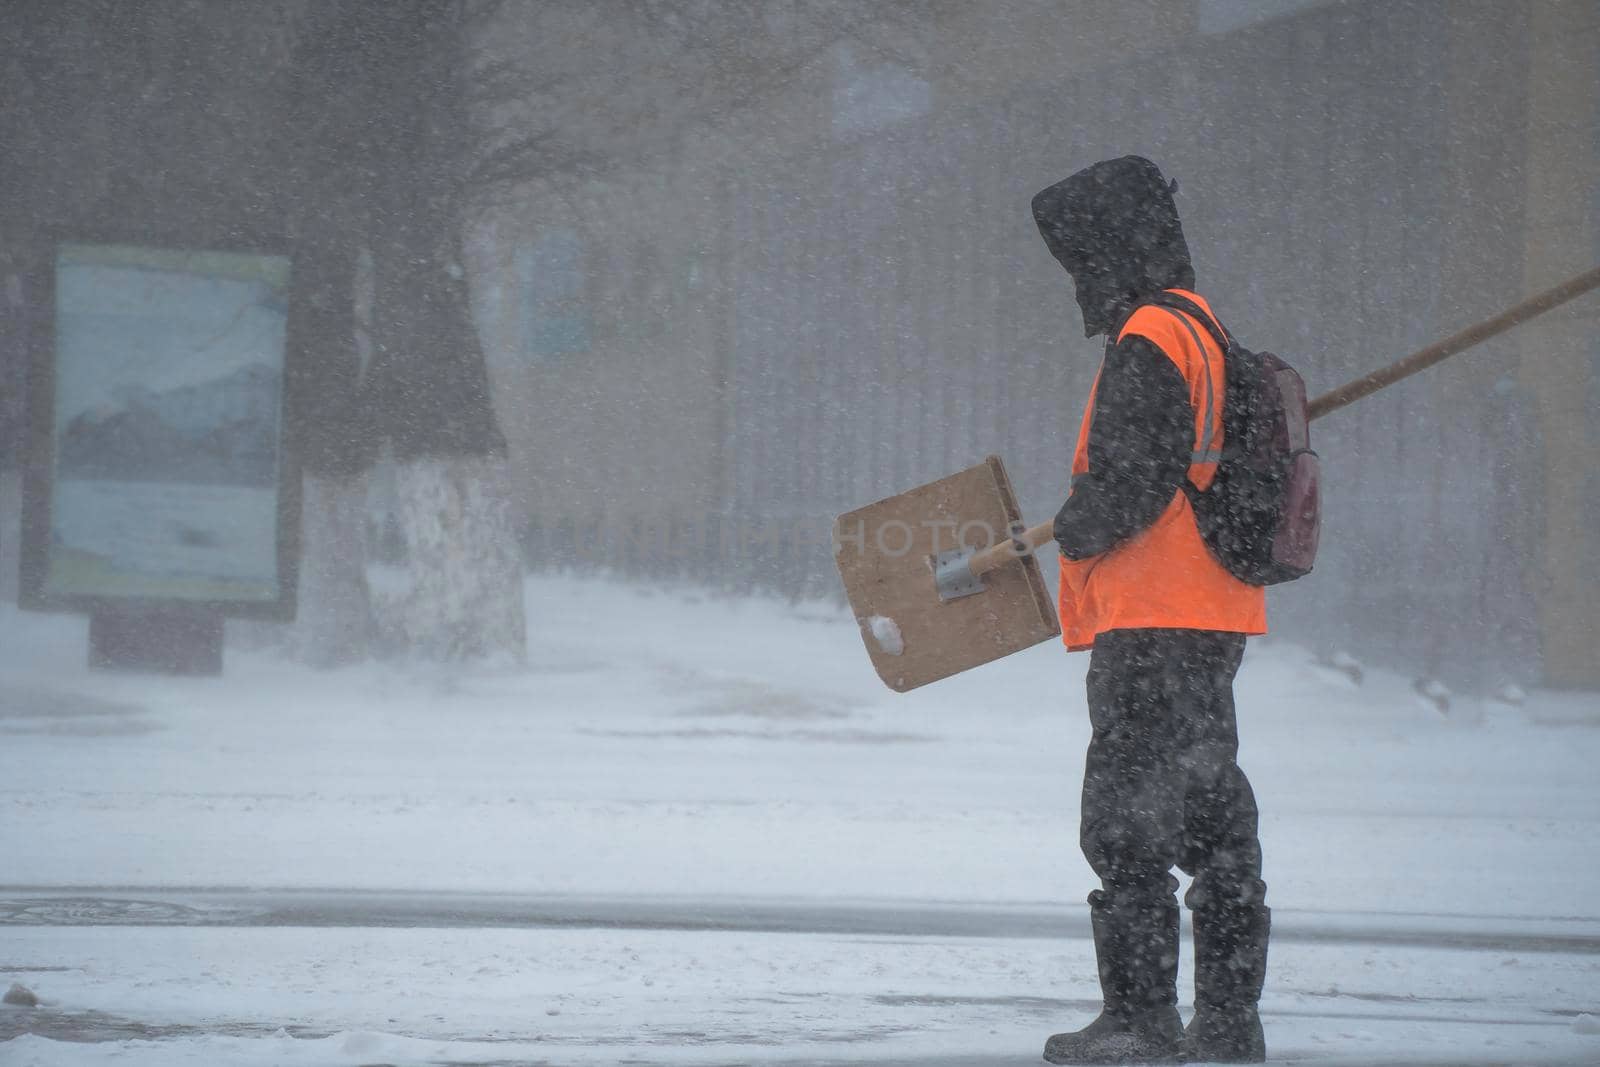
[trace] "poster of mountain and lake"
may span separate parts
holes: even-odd
[[[55,391],[47,596],[266,602],[278,598],[278,498],[289,261],[281,256],[215,251],[196,252],[110,244],[60,244],[56,257]]]

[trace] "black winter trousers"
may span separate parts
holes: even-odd
[[[1178,883],[1170,871],[1177,866],[1195,878],[1185,902],[1193,909],[1215,904],[1259,904],[1264,899],[1257,809],[1251,786],[1236,761],[1238,745],[1232,683],[1243,656],[1245,636],[1233,633],[1171,629],[1128,629],[1097,635],[1087,676],[1088,703],[1093,730],[1083,785],[1080,837],[1083,852],[1102,882],[1105,902],[1133,906],[1170,906]]]

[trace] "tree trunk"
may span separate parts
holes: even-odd
[[[303,479],[300,590],[292,642],[296,657],[315,667],[334,667],[366,659],[373,625],[370,597],[364,568],[366,532],[366,475],[359,473],[342,477],[307,473]]]
[[[398,606],[400,630],[410,655],[440,661],[496,660],[520,664],[525,660],[526,641],[521,568],[510,501],[508,465],[503,455],[427,457],[397,462],[395,474],[399,517],[407,546],[410,588]]]
[[[0,601],[15,602],[18,596],[18,582],[20,562],[21,510],[21,485],[20,470],[0,466]]]
[[[375,262],[373,408],[385,429],[395,465],[396,500],[411,581],[397,621],[406,656],[450,662],[484,659],[522,661],[525,651],[522,570],[512,509],[507,449],[493,409],[485,358],[470,310],[467,281],[458,253],[460,218],[431,201],[402,216]]]
[[[311,265],[328,267],[309,288],[325,302],[306,314],[307,362],[306,469],[326,478],[366,469],[381,446],[395,462],[396,514],[406,546],[411,585],[401,600],[375,603],[376,626],[393,654],[451,661],[523,655],[522,573],[513,530],[505,443],[494,414],[483,352],[475,330],[460,252],[466,196],[464,177],[475,142],[465,91],[468,55],[462,27],[467,5],[426,0],[349,1],[313,5],[292,97],[307,206],[299,231],[305,243],[327,246]],[[316,583],[316,544],[307,543],[307,591]],[[337,262],[339,253],[364,247],[354,264]],[[342,580],[335,585],[354,595],[355,584]]]
[[[26,308],[22,278],[6,260],[7,252],[16,245],[13,240],[0,254],[0,263],[6,267],[0,271],[0,601],[15,602],[18,597],[21,528],[21,485],[23,468],[28,459],[27,418],[28,363],[32,349],[25,325]]]
[[[371,272],[350,249],[304,239],[298,247],[291,283],[294,287],[289,335],[295,354],[288,384],[296,417],[293,432],[302,460],[301,550],[296,619],[288,637],[295,657],[315,667],[332,667],[366,659],[373,633],[373,615],[366,574],[366,475],[376,450],[373,420],[363,405],[363,371],[370,356]]]

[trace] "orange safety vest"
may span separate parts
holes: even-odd
[[[1257,634],[1266,633],[1265,590],[1234,578],[1213,556],[1202,539],[1187,494],[1180,488],[1153,524],[1103,554],[1076,561],[1061,557],[1058,605],[1063,640],[1070,651],[1093,647],[1095,635],[1111,630],[1139,628],[1181,628]],[[1207,330],[1182,312],[1149,304],[1133,311],[1115,340],[1135,334],[1150,341],[1176,365],[1188,386],[1195,417],[1195,448],[1186,477],[1200,490],[1207,489],[1215,477],[1223,443],[1224,356]],[[1088,471],[1088,445],[1099,373],[1084,412],[1072,467],[1073,481]],[[1195,293],[1172,289],[1201,307],[1216,322],[1209,305]]]

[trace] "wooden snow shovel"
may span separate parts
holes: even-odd
[[[1033,552],[1053,540],[1053,521],[1025,528],[1000,457],[991,455],[981,465],[839,516],[833,530],[834,557],[875,670],[890,689],[905,692],[1008,655],[1057,636],[1061,629]],[[1600,286],[1600,268],[1595,268],[1401,360],[1311,400],[1307,412],[1314,419],[1346,406]]]

